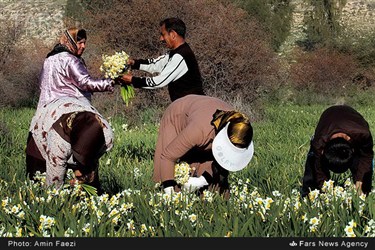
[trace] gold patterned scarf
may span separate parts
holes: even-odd
[[[228,136],[232,143],[238,146],[243,148],[248,147],[251,142],[253,135],[253,130],[248,117],[245,115],[235,110],[231,111],[215,110],[217,111],[213,114],[213,118],[211,122],[215,129],[216,134],[223,128],[226,126],[228,122],[232,122],[231,123],[228,129]]]

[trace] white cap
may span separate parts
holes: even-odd
[[[233,145],[229,138],[227,131],[228,129],[229,121],[226,126],[217,134],[213,141],[212,145],[212,149],[214,157],[218,164],[225,169],[229,171],[233,171],[233,172],[241,170],[248,165],[254,154],[254,150],[253,141],[251,141],[250,145],[246,148],[240,148]]]

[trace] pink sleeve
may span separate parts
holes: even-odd
[[[109,79],[110,78],[104,79],[96,79],[90,76],[87,70],[87,69],[81,61],[78,58],[74,60],[68,65],[67,73],[72,80],[73,80],[73,84],[80,89],[84,91],[96,92],[109,91],[113,91],[114,89],[113,84],[113,80]]]

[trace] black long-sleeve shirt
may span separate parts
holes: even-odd
[[[158,73],[158,75],[151,77],[132,77],[132,83],[135,88],[154,89],[163,87],[168,85],[169,94],[172,101],[189,94],[204,95],[200,70],[195,56],[189,45],[186,42],[177,48],[155,59],[140,59],[136,60],[132,68],[151,73]]]
[[[351,107],[344,105],[338,105],[327,108],[322,114],[316,128],[311,144],[311,149],[313,150],[315,157],[314,171],[316,176],[315,177],[318,187],[322,187],[323,183],[330,178],[329,173],[321,164],[321,160],[323,149],[326,144],[333,134],[341,132],[347,134],[350,138],[350,142],[353,146],[359,157],[358,165],[351,169],[354,182],[359,181],[363,182],[362,188],[363,192],[367,193],[371,191],[373,170],[372,163],[374,155],[373,148],[373,140],[368,123],[363,116]]]

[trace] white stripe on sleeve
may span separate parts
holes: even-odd
[[[159,88],[163,87],[167,85],[171,82],[176,80],[183,76],[188,70],[187,64],[186,63],[183,57],[179,54],[175,54],[159,75],[152,77],[147,77],[146,80],[147,87],[144,87],[144,89],[150,89]]]
[[[155,59],[149,59],[149,64],[140,64],[140,70],[150,73],[160,73],[163,69],[168,63],[169,58],[169,54],[167,53]]]

